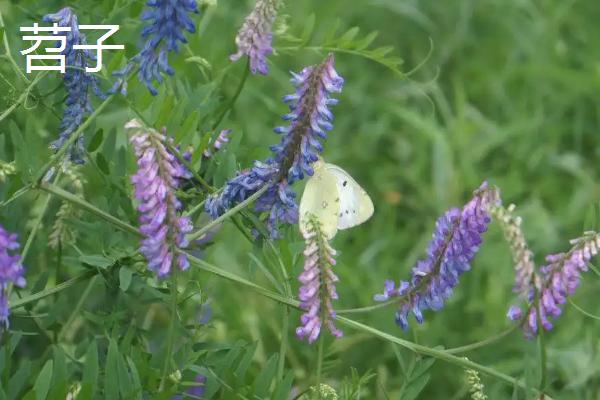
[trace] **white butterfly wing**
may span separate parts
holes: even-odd
[[[339,207],[337,228],[341,230],[350,228],[356,226],[365,222],[373,215],[374,207],[372,200],[366,192],[348,173],[338,166],[331,164],[325,164],[325,169],[333,175],[336,180],[337,190],[339,194]]]
[[[323,233],[328,239],[332,239],[337,232],[338,226],[340,199],[338,194],[336,177],[325,168],[316,167],[313,176],[308,179],[300,202],[299,211],[299,221],[300,229],[303,233],[307,223],[309,215],[315,216],[320,222]]]

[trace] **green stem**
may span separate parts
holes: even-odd
[[[171,316],[168,334],[167,349],[162,372],[162,376],[159,388],[159,393],[163,392],[171,361],[173,348],[175,328],[177,317],[177,297],[178,293],[177,284],[177,270],[173,269],[171,273],[170,292],[171,290]]]
[[[27,193],[28,193],[32,186],[31,184],[26,184],[26,185],[19,189],[8,199],[1,203],[0,204],[0,208],[2,208],[8,205],[22,196]]]
[[[43,71],[38,73],[34,79],[15,102],[0,115],[0,122],[6,118],[18,107],[23,103],[24,103],[30,94],[31,90],[36,86],[43,77],[47,75],[48,71]]]
[[[519,328],[520,324],[515,324],[508,329],[507,329],[493,336],[483,340],[470,344],[458,347],[448,349],[444,349],[447,353],[452,354],[464,353],[470,351],[487,346],[496,342],[509,335],[513,332]]]
[[[101,210],[88,202],[73,194],[55,185],[47,183],[41,183],[39,188],[64,200],[70,202],[95,215],[103,219],[128,233],[142,236],[138,229],[120,219],[113,216]]]
[[[228,112],[232,109],[240,94],[241,93],[246,81],[249,74],[249,60],[248,58],[242,77],[234,95],[228,103],[215,122],[212,126],[212,130],[215,130],[220,124]]]
[[[51,288],[46,289],[41,291],[19,299],[13,301],[8,305],[11,311],[24,306],[28,304],[42,299],[69,288],[80,282],[84,281],[96,274],[96,271],[89,271],[68,280]]]
[[[91,292],[98,278],[98,275],[94,275],[88,283],[86,288],[80,298],[77,304],[73,310],[71,314],[59,332],[57,340],[60,340],[65,334],[68,328],[72,323],[77,316],[79,316],[81,310],[84,304]]]
[[[387,301],[364,307],[349,309],[342,309],[335,312],[338,314],[354,314],[367,313],[377,309],[386,307],[393,304],[398,304],[398,299],[393,299]]]
[[[539,324],[538,342],[540,354],[540,382],[539,391],[542,393],[546,385],[547,375],[547,355],[546,346],[544,338],[544,331],[543,327]]]
[[[323,359],[324,343],[325,339],[323,334],[319,336],[318,343],[317,357],[316,376],[316,386],[319,400],[321,398],[321,392],[322,370]]]
[[[21,259],[25,260],[27,256],[35,238],[38,231],[41,226],[42,222],[51,200],[52,200],[52,196],[48,193],[44,202],[41,210],[37,218],[34,223],[33,227],[26,241],[21,254]],[[54,179],[54,183],[58,182],[61,173],[57,173]]]
[[[242,202],[233,207],[219,217],[215,219],[197,231],[188,235],[188,239],[192,241],[202,236],[211,229],[219,224],[228,218],[238,213],[257,199],[263,194],[270,188],[270,184],[267,184],[262,187],[259,190]]]
[[[596,320],[600,320],[600,316],[595,315],[588,312],[583,309],[575,303],[574,303],[572,299],[569,298],[568,300],[571,305],[572,306],[577,310],[583,314],[588,317]]]
[[[22,71],[12,56],[12,54],[8,40],[7,35],[5,30],[3,37],[3,42],[5,50],[6,55],[9,60],[13,66],[13,67],[18,74],[25,82],[30,82],[26,76]],[[1,10],[0,12],[0,28],[5,28],[5,24],[3,18]]]

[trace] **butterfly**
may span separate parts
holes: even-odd
[[[313,164],[314,174],[307,182],[301,200],[299,209],[300,227],[302,231],[307,226],[308,218],[312,215],[320,221],[323,234],[329,239],[333,238],[338,231],[356,226],[368,220],[374,212],[374,206],[372,200],[366,192],[346,171],[335,165],[325,163],[320,159]]]

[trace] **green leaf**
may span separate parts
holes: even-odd
[[[85,360],[83,372],[82,387],[80,394],[81,399],[92,399],[96,390],[96,384],[98,377],[99,364],[98,361],[98,353],[96,341],[94,339],[88,347],[85,356]]]
[[[34,389],[36,396],[36,400],[46,400],[47,396],[50,386],[53,370],[53,360],[48,360],[44,365],[34,384]]]
[[[420,394],[427,384],[430,378],[430,374],[425,374],[413,381],[408,385],[404,391],[404,395],[402,396],[402,400],[412,400],[416,399],[419,394]]]
[[[59,346],[54,346],[53,353],[54,351],[54,359],[52,379],[52,385],[49,397],[53,399],[63,399],[66,397],[68,389],[67,378],[67,369],[65,355],[63,350]]]
[[[114,264],[114,260],[107,258],[101,255],[83,255],[79,257],[79,261],[85,264],[103,269],[105,269]]]
[[[238,363],[238,365],[234,373],[238,386],[241,386],[245,380],[246,373],[252,361],[254,355],[258,346],[258,342],[254,342],[249,346],[246,347],[246,351],[244,355]]]
[[[131,284],[132,279],[133,275],[133,271],[130,269],[125,267],[121,267],[119,271],[119,286],[122,291],[125,292],[127,291]]]
[[[142,397],[142,389],[141,382],[139,376],[139,374],[134,362],[133,361],[128,355],[127,358],[127,362],[129,366],[131,373],[132,386],[134,398],[139,399],[143,398]]]
[[[109,163],[108,162],[102,153],[97,153],[96,156],[96,162],[101,172],[106,175],[109,175],[110,173]]]
[[[16,373],[10,378],[8,386],[8,398],[13,399],[17,399],[20,392],[22,391],[31,375],[31,362],[28,360],[23,360],[20,365]]]
[[[273,399],[276,400],[285,400],[289,399],[290,392],[292,387],[294,374],[293,371],[288,371],[283,380],[277,383],[276,390],[275,388]]]
[[[88,152],[92,153],[98,149],[102,143],[103,139],[103,129],[98,129],[90,141],[88,145]]]
[[[254,383],[254,395],[260,398],[267,398],[272,381],[277,371],[278,353],[271,355],[265,366],[261,372],[257,377]]]
[[[105,367],[105,380],[104,384],[105,398],[107,400],[114,400],[119,398],[119,385],[118,360],[119,354],[118,347],[115,341],[111,338],[109,342],[107,357]]]

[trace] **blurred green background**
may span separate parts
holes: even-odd
[[[416,260],[424,255],[436,218],[451,206],[461,206],[484,179],[500,187],[505,204],[515,203],[538,265],[548,253],[568,250],[568,241],[588,229],[598,229],[598,175],[600,104],[600,3],[596,1],[504,0],[418,1],[414,0],[288,1],[278,21],[269,76],[250,76],[234,107],[219,126],[233,129],[233,143],[208,169],[217,186],[256,159],[264,159],[279,138],[271,132],[287,109],[279,98],[292,91],[288,73],[320,61],[327,53],[325,38],[339,20],[338,37],[354,26],[361,28],[354,41],[379,31],[371,47],[394,46],[393,55],[403,58],[402,75],[373,60],[345,51],[335,53],[337,71],[347,80],[335,113],[335,127],[325,145],[324,158],[348,170],[373,198],[377,212],[365,225],[338,234],[332,245],[340,251],[337,268],[340,309],[371,305],[373,294],[381,292],[384,279],[407,279]],[[221,0],[205,9],[188,47],[169,59],[176,70],[154,99],[135,81],[127,98],[117,98],[86,132],[88,142],[101,128],[103,141],[82,170],[87,201],[135,224],[128,177],[134,167],[122,125],[138,112],[158,128],[163,125],[185,145],[201,146],[220,108],[233,95],[242,75],[244,61],[231,65],[227,56],[234,52],[234,35],[252,6],[251,1]],[[484,237],[483,247],[443,312],[426,312],[423,326],[412,322],[409,334],[395,326],[393,306],[353,317],[372,326],[428,346],[454,347],[485,339],[509,327],[504,313],[514,300],[511,256],[496,225]],[[204,363],[223,356],[216,349],[241,341],[258,343],[250,374],[259,375],[271,354],[279,351],[283,311],[281,306],[213,276],[192,269],[186,279],[202,287],[202,299],[210,298],[213,314],[209,325],[188,327],[188,341],[204,343],[209,350]],[[600,399],[600,323],[567,305],[553,332],[546,334],[549,393],[560,399]],[[33,91],[39,96],[0,122],[0,160],[16,160],[20,173],[0,185],[2,199],[20,187],[50,156],[46,145],[57,136],[64,95],[58,75],[50,75]],[[110,73],[136,52],[141,23],[137,20],[144,3],[140,1],[0,1],[6,35],[19,66],[25,66],[18,27],[41,21],[41,16],[67,5],[74,7],[81,23],[116,23],[122,26],[113,43],[126,44],[126,51],[107,51],[102,87],[109,88]],[[413,355],[389,344],[346,328],[344,339],[326,342],[325,380],[336,388],[356,368],[361,376],[371,370],[375,375],[361,390],[363,399],[399,399],[406,381],[397,357],[409,363]],[[107,317],[102,298],[113,297],[111,307],[122,312],[102,326],[85,317],[78,334],[63,346],[77,353],[90,336],[121,332],[133,315],[142,318],[152,306],[110,284],[108,277],[105,285],[98,284],[84,308]],[[226,224],[203,255],[208,261],[268,286],[256,263],[272,264],[269,247],[248,242],[232,224]],[[540,372],[538,347],[517,331],[493,345],[466,354],[472,360],[536,384]],[[77,254],[109,254],[135,248],[135,239],[118,232],[86,214],[75,226],[79,229],[77,248],[62,249],[64,279],[83,270]],[[46,275],[48,288],[62,276],[55,273],[57,252],[47,248],[47,236],[61,202],[53,201],[26,263],[30,285]],[[464,371],[439,361],[434,364],[419,399],[468,399]],[[316,349],[293,337],[300,313],[292,311],[286,367],[291,370],[300,391],[314,380]],[[25,238],[44,198],[30,195],[0,210],[1,223]],[[40,322],[49,331],[64,323],[83,286],[38,306],[50,314]],[[25,89],[5,58],[0,63],[1,110],[7,109]],[[277,246],[285,257],[290,275],[296,277],[301,269],[299,233],[291,227]],[[573,301],[592,314],[600,315],[598,297],[599,277],[589,272]],[[33,360],[35,369],[41,367],[48,338],[28,337],[27,348],[19,347],[19,358]],[[493,379],[482,377],[490,399],[510,398],[513,389]],[[169,312],[158,306],[154,335],[165,335]],[[314,29],[305,47],[289,38],[303,35],[314,16]],[[183,314],[193,314],[198,305],[186,302]],[[13,326],[30,327],[31,321],[16,318]],[[223,391],[220,398],[236,398],[231,392]]]

